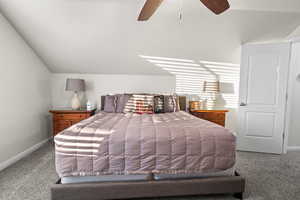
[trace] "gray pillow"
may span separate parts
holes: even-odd
[[[113,113],[117,112],[116,111],[116,103],[117,99],[116,95],[106,95],[105,98],[104,108],[104,112]]]
[[[129,94],[120,94],[118,95],[117,96],[116,112],[119,113],[123,113],[123,111],[125,107],[125,106],[129,99],[131,95]]]

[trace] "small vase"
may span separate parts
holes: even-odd
[[[80,100],[77,92],[75,92],[73,98],[72,99],[71,106],[73,110],[79,110],[81,106]]]

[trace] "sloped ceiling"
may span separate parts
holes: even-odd
[[[144,59],[141,55],[214,62],[239,63],[240,59],[240,45],[246,42],[280,40],[284,39],[300,25],[300,0],[231,0],[231,10],[219,16],[214,15],[209,11],[197,0],[166,0],[152,19],[146,22],[137,22],[136,18],[145,0],[28,0],[24,1],[16,0],[0,0],[0,9],[48,66],[51,71],[57,73],[88,73],[111,74],[170,74]],[[179,20],[179,12],[183,13],[183,19]]]

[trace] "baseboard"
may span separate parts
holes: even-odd
[[[300,151],[300,146],[288,146],[287,149],[287,151]]]
[[[12,165],[23,158],[29,155],[33,152],[40,148],[42,146],[50,140],[52,138],[47,138],[49,139],[46,139],[38,143],[24,151],[9,159],[1,163],[0,164],[0,171],[1,171],[8,167]]]

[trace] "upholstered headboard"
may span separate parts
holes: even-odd
[[[101,107],[100,108],[102,112],[104,109],[105,100],[105,96],[101,96]]]
[[[179,100],[180,110],[185,111],[187,110],[187,105],[186,96],[179,96]],[[101,110],[104,110],[105,98],[105,96],[101,96]]]

